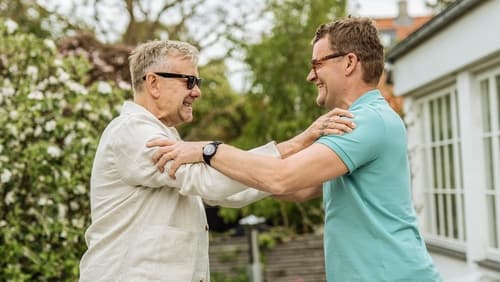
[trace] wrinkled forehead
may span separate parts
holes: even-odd
[[[198,69],[197,64],[191,57],[180,55],[168,55],[160,66],[162,69],[156,71],[167,71],[171,72],[187,74],[192,75],[198,75]]]

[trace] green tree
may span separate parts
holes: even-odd
[[[0,0],[0,19],[10,19],[19,24],[19,30],[25,32],[33,33],[40,37],[58,37],[64,34],[68,31],[78,29],[75,25],[71,23],[63,16],[48,10],[36,1],[16,0]]]
[[[306,77],[310,69],[310,61],[312,49],[311,40],[318,26],[345,14],[346,2],[342,0],[336,1],[319,0],[315,1],[288,0],[284,1],[273,0],[269,2],[269,8],[274,16],[274,22],[271,32],[258,43],[246,46],[247,56],[245,61],[249,65],[253,75],[253,85],[248,94],[245,108],[250,120],[244,125],[242,136],[235,141],[237,145],[247,148],[265,143],[272,139],[280,141],[290,138],[302,131],[316,118],[323,112],[315,103],[316,91],[314,86],[306,81]],[[322,220],[322,213],[320,201],[316,200],[301,204],[286,203],[270,199],[266,199],[243,209],[244,214],[254,213],[269,218],[275,223],[294,228],[299,231],[307,231]],[[238,211],[222,209],[220,213],[229,220],[237,217]]]

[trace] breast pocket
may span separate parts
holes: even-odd
[[[134,240],[130,242],[122,271],[122,278],[120,281],[162,281],[188,282],[192,280],[194,269],[194,259],[198,239],[195,233],[169,226],[151,226],[137,232]]]

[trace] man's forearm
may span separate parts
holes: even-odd
[[[288,157],[302,150],[312,144],[315,140],[310,137],[312,136],[307,136],[303,131],[302,133],[286,141],[277,144],[277,147],[283,159]]]

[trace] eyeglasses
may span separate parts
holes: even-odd
[[[314,72],[315,76],[317,76],[317,68],[321,66],[321,65],[324,61],[347,55],[348,53],[341,52],[337,52],[325,56],[318,59],[312,59],[311,61],[311,65]]]
[[[201,85],[202,79],[192,75],[179,74],[175,73],[158,72],[154,72],[155,74],[165,78],[183,78],[187,79],[187,88],[189,89],[193,89],[195,86],[196,84],[199,88]],[[143,80],[146,80],[146,76],[145,77],[144,75]]]

